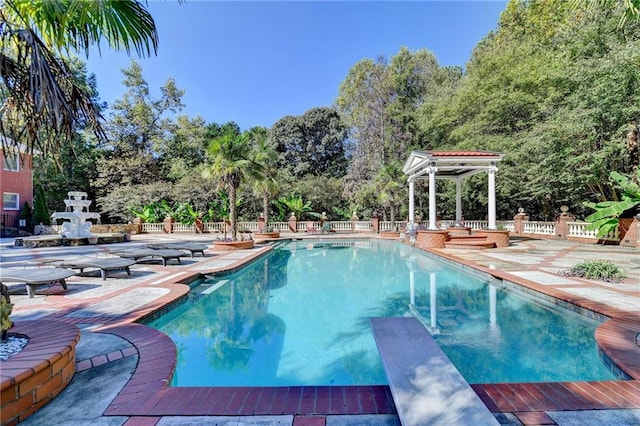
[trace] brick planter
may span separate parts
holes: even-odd
[[[38,320],[19,322],[9,332],[29,336],[29,341],[22,351],[2,362],[2,379],[0,384],[1,396],[1,425],[11,425],[22,421],[42,407],[61,392],[68,385],[75,374],[76,346],[80,338],[80,332],[76,326],[59,322]]]
[[[485,236],[488,242],[494,242],[497,248],[504,247],[508,247],[510,244],[509,235],[510,235],[508,230],[490,230],[479,230],[475,231],[475,234]]]
[[[254,241],[250,240],[250,241],[215,241],[212,247],[212,250],[216,251],[225,251],[236,250],[249,249],[254,247]]]
[[[415,246],[421,248],[445,248],[445,243],[448,237],[448,231],[444,230],[421,230],[417,232],[416,241]]]
[[[253,238],[257,240],[271,239],[275,239],[280,237],[280,232],[276,231],[272,231],[274,232],[259,232],[253,233]]]

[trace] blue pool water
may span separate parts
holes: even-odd
[[[414,315],[420,318],[458,369],[470,383],[603,380],[616,379],[600,360],[593,333],[599,323],[583,316],[505,288],[497,281],[488,281],[481,276],[451,267],[428,254],[396,242],[375,240],[337,241],[326,243],[294,241],[275,249],[268,255],[232,274],[210,278],[193,289],[185,302],[149,324],[170,336],[178,348],[178,363],[172,384],[178,386],[268,386],[385,384],[386,380],[369,324],[369,317],[390,317]]]

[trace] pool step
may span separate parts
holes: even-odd
[[[457,235],[453,234],[455,235],[450,235],[445,243],[445,248],[460,248],[475,249],[496,248],[496,243],[487,241],[487,237],[484,235]]]
[[[481,425],[499,425],[499,423],[444,353],[419,320],[412,317],[401,318],[370,318],[374,336],[377,345],[399,417],[403,426],[438,425],[476,426]]]

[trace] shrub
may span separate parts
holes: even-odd
[[[574,266],[566,270],[561,272],[561,275],[578,277],[590,279],[597,279],[609,282],[620,282],[627,276],[625,271],[616,265],[608,261],[585,261]]]

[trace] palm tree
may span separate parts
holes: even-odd
[[[388,207],[390,211],[390,219],[392,228],[395,227],[395,220],[396,206],[405,198],[404,193],[404,183],[405,177],[400,163],[396,162],[391,162],[380,169],[374,180],[374,185],[378,190],[378,200],[384,207]]]
[[[312,210],[310,202],[305,202],[301,196],[293,195],[295,196],[283,197],[277,200],[278,204],[292,213],[293,213],[297,221],[300,221],[302,214],[306,213],[310,213]]]
[[[105,40],[111,48],[129,53],[133,50],[141,57],[157,52],[158,36],[153,18],[138,0],[55,0],[3,0],[0,4],[0,129],[3,149],[23,145],[31,154],[35,149],[45,153],[57,153],[62,140],[71,144],[77,126],[88,124],[99,138],[104,138],[104,133],[100,124],[101,117],[84,85],[76,79],[65,58],[72,52],[89,54],[89,48]]]
[[[254,180],[253,185],[253,189],[254,193],[262,197],[263,210],[263,214],[265,221],[265,225],[268,225],[269,219],[269,209],[270,199],[278,194],[280,187],[276,179],[278,170],[277,157],[277,152],[267,139],[266,128],[264,132],[260,131],[255,131],[251,133],[253,142],[254,156],[254,160],[261,165],[264,171],[263,179]]]
[[[235,241],[237,233],[236,227],[237,219],[237,211],[236,207],[237,191],[241,184],[249,179],[262,179],[263,167],[253,159],[254,154],[252,149],[250,135],[247,133],[239,134],[233,130],[212,140],[208,148],[207,153],[211,163],[205,166],[203,177],[207,179],[219,179],[220,185],[226,187],[229,197],[230,220],[233,226],[232,237]]]

